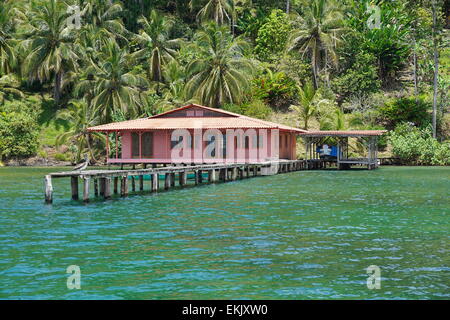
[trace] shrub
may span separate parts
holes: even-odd
[[[273,108],[276,109],[287,109],[290,105],[295,103],[298,93],[298,89],[297,83],[283,72],[271,73],[273,72],[269,72],[260,76],[253,80],[253,96],[258,100],[262,100]]]
[[[402,162],[406,164],[421,165],[450,165],[450,143],[440,143],[432,137],[432,131],[430,127],[428,127],[421,129],[407,123],[405,123],[396,127],[395,131],[391,132],[389,139],[392,146],[392,151],[395,156],[401,159]]]
[[[379,121],[385,124],[389,128],[394,128],[398,124],[404,122],[409,122],[419,127],[420,127],[430,124],[430,115],[428,111],[431,107],[430,103],[425,102],[423,98],[417,98],[417,102],[415,97],[406,97],[387,101],[383,106],[378,109],[379,113]]]
[[[256,42],[255,52],[260,60],[263,61],[272,62],[276,60],[284,50],[290,33],[292,29],[287,14],[278,9],[272,11],[267,20],[261,27],[258,32],[258,36]]]
[[[54,156],[55,160],[60,161],[70,161],[71,159],[70,155],[62,153],[56,153]]]
[[[245,105],[244,106],[244,114],[250,117],[253,117],[261,119],[266,119],[272,113],[272,109],[266,104],[263,101],[259,100],[252,100],[251,102]]]
[[[381,83],[378,77],[376,66],[376,60],[374,56],[368,53],[360,53],[356,55],[354,64],[333,81],[333,89],[339,96],[341,101],[352,96],[360,97],[369,95],[369,94],[377,92],[381,87]]]
[[[261,100],[256,99],[242,105],[228,104],[224,105],[223,108],[228,111],[244,115],[251,117],[262,119],[267,119],[272,112],[271,108]]]
[[[5,112],[0,112],[0,159],[5,158],[10,158],[14,157],[21,158],[32,156],[36,154],[38,147],[38,130],[36,120],[26,113],[22,112],[13,112],[9,113]]]

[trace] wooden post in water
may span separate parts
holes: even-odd
[[[249,178],[250,176],[250,167],[248,164],[246,167],[246,177]]]
[[[255,164],[253,167],[253,176],[257,176],[258,170],[258,168]]]
[[[237,179],[237,167],[233,167],[235,168],[232,168],[232,176],[231,178],[233,181]]]
[[[199,172],[198,170],[194,170],[195,184],[196,185],[200,184],[199,183]]]
[[[187,172],[185,171],[181,172],[179,172],[179,185],[181,186],[185,186],[187,182]]]
[[[151,177],[152,184],[151,191],[153,192],[157,192],[159,188],[159,175],[156,173],[152,174]]]
[[[45,203],[50,204],[52,203],[53,199],[53,194],[52,179],[50,175],[46,175],[44,180],[45,196]]]
[[[99,185],[100,183],[100,196],[103,197],[104,197],[105,193],[105,178],[100,178]]]
[[[198,170],[198,175],[199,175],[198,179],[200,184],[204,181],[203,180],[202,170]]]
[[[213,183],[217,181],[216,172],[217,171],[213,169],[208,171],[208,179],[210,183]]]
[[[165,180],[164,189],[167,190],[170,188],[171,184],[171,180],[172,174],[170,173],[166,173],[165,176]]]
[[[171,173],[170,186],[173,187],[175,186],[175,173]]]
[[[132,183],[132,191],[135,192],[136,190],[135,177],[133,176],[131,177]]]
[[[106,177],[105,179],[104,177],[104,198],[106,199],[110,199],[111,197],[111,179],[110,177]]]
[[[79,199],[78,188],[78,177],[75,176],[71,176],[71,186],[72,196],[72,200],[77,200]]]
[[[95,179],[94,177],[94,191],[95,197],[98,197],[99,193],[98,186],[98,179]]]
[[[144,177],[143,175],[139,175],[139,190],[142,191],[144,190]]]
[[[118,192],[118,177],[114,177],[114,194],[117,194]]]
[[[124,197],[128,195],[128,178],[129,177],[125,176],[121,178],[121,196]]]
[[[90,178],[88,177],[84,177],[83,180],[83,200],[85,203],[89,202],[89,194]]]

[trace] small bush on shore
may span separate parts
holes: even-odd
[[[430,127],[423,128],[423,129],[418,128],[409,123],[404,123],[397,126],[395,130],[390,135],[389,139],[392,146],[392,151],[394,156],[399,158],[404,164],[417,165],[450,165],[450,143],[446,142],[442,143],[432,137],[432,131]]]
[[[38,130],[36,121],[29,114],[22,112],[0,112],[0,160],[12,158],[23,158],[33,156],[35,155],[38,149]]]

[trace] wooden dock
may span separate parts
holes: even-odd
[[[323,168],[325,165],[307,160],[281,160],[279,161],[274,161],[255,163],[210,164],[194,165],[190,166],[186,165],[176,165],[153,168],[110,170],[90,170],[53,173],[46,175],[44,180],[45,194],[45,202],[49,204],[53,203],[53,190],[52,179],[57,178],[70,178],[71,182],[71,192],[73,200],[79,200],[79,180],[81,180],[83,189],[82,198],[83,202],[89,202],[91,185],[93,185],[95,197],[99,196],[105,199],[110,199],[113,194],[120,194],[120,196],[125,197],[129,194],[131,184],[131,192],[141,191],[145,191],[144,176],[148,176],[150,182],[148,190],[151,192],[156,192],[163,189],[168,190],[174,187],[178,179],[178,186],[182,187],[188,184],[188,174],[193,174],[195,186],[205,183],[211,183],[231,181],[247,178],[302,170]],[[160,186],[160,175],[164,175],[164,186]],[[207,173],[207,179],[203,180],[203,173]]]

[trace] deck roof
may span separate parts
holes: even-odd
[[[314,131],[310,131],[301,133],[300,135],[304,137],[363,137],[376,136],[380,136],[387,132],[387,130],[353,130],[331,131]]]

